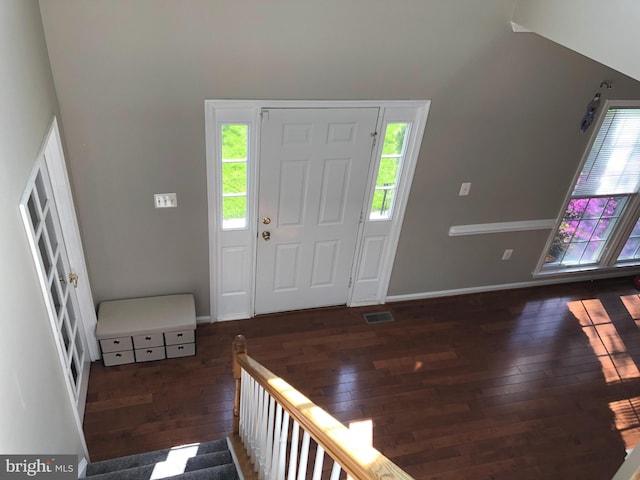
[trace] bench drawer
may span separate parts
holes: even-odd
[[[166,346],[166,352],[167,358],[175,358],[180,357],[191,356],[195,355],[195,343],[186,343],[188,344],[170,345]]]
[[[105,366],[112,366],[130,363],[134,363],[134,355],[133,350],[126,350],[126,351],[106,353],[103,354],[103,361]]]
[[[164,333],[165,341],[165,345],[175,345],[189,343],[193,343],[195,339],[194,330],[182,330],[184,331],[166,332]]]
[[[164,345],[159,347],[152,347],[140,349],[135,349],[135,358],[136,362],[143,362],[163,359],[166,358],[165,353],[165,349]]]
[[[133,343],[135,349],[141,349],[151,347],[158,347],[164,345],[163,333],[151,333],[149,334],[137,335],[133,337]]]
[[[133,349],[132,342],[130,335],[125,337],[121,337],[104,339],[100,340],[100,344],[102,352],[105,353],[120,351],[125,350],[129,350]]]

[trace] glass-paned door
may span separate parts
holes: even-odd
[[[26,188],[20,205],[35,261],[54,333],[58,343],[58,350],[71,396],[78,410],[79,416],[83,417],[88,381],[90,360],[80,316],[76,291],[78,276],[71,271],[49,175],[44,158],[40,157]]]

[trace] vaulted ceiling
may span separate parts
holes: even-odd
[[[640,2],[624,0],[518,0],[513,16],[514,22],[538,34],[640,81],[640,58],[637,53],[637,49],[640,44]]]

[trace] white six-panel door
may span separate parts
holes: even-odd
[[[263,111],[261,131],[259,187],[258,238],[256,270],[255,313],[263,313],[346,304],[354,257],[379,109],[375,108],[333,108],[329,109],[271,109]]]

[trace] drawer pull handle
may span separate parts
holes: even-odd
[[[179,333],[178,332],[177,337],[182,337],[183,335],[183,333]]]
[[[120,342],[119,340],[114,340],[114,342],[113,343],[117,345],[121,343]]]
[[[118,352],[115,356],[118,358],[120,358],[122,355],[119,353]]]
[[[148,341],[151,340],[152,337],[148,336],[146,336],[145,339],[146,340]]]
[[[148,355],[149,354],[153,353],[153,350],[148,350],[146,351]]]
[[[184,348],[181,344],[178,348],[178,350],[183,350]]]

